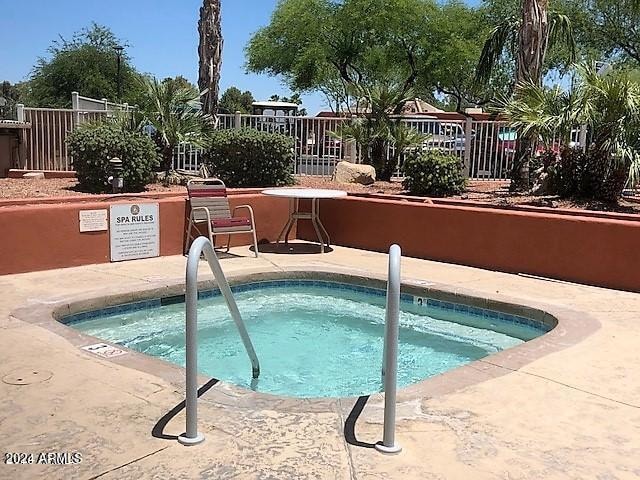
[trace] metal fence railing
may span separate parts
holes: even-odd
[[[400,118],[404,124],[425,135],[425,140],[418,148],[423,150],[438,149],[458,157],[463,165],[467,176],[472,179],[498,180],[508,179],[516,150],[517,134],[506,122],[490,120],[457,119],[452,120],[418,116]],[[358,163],[363,159],[354,142],[342,141],[337,133],[342,125],[351,119],[338,117],[280,117],[242,114],[219,114],[217,124],[218,129],[249,128],[267,132],[278,132],[294,139],[294,175],[332,176],[336,164],[342,160]],[[52,109],[19,107],[18,117],[31,124],[31,128],[25,130],[26,160],[20,168],[38,170],[72,170],[72,161],[66,145],[67,134],[82,123],[101,119],[117,113],[104,110]],[[174,150],[174,168],[194,172],[199,169],[202,159],[201,150],[183,143]],[[571,145],[584,145],[586,141],[586,130],[578,128],[571,133]],[[407,152],[400,152],[395,170],[395,177],[402,177],[402,165]],[[562,142],[555,139],[546,147],[559,150]],[[393,157],[394,151],[391,145],[386,153]]]
[[[19,108],[18,114],[19,120],[29,123],[31,127],[24,130],[24,142],[26,151],[24,169],[31,170],[72,170],[72,160],[68,150],[66,139],[68,134],[80,124],[101,120],[111,113],[103,110],[86,110],[31,108]]]

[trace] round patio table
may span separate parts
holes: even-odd
[[[321,246],[321,253],[325,252],[325,243],[328,248],[330,245],[330,238],[319,217],[319,199],[338,198],[347,196],[347,192],[339,190],[325,189],[285,188],[274,188],[261,191],[263,194],[272,196],[290,198],[289,209],[289,218],[280,233],[276,242],[278,244],[284,235],[285,244],[288,244],[288,236],[296,221],[300,219],[307,219],[311,221]],[[307,199],[311,200],[311,212],[303,212],[299,210],[299,199]]]

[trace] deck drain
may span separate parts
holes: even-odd
[[[53,375],[51,371],[32,369],[26,369],[24,368],[13,371],[2,378],[3,383],[13,385],[27,385],[44,382],[50,379]]]

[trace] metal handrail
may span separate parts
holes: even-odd
[[[394,454],[401,452],[401,447],[395,443],[396,404],[397,382],[397,367],[399,324],[400,291],[401,279],[401,248],[395,244],[390,247],[389,256],[386,310],[382,376],[384,387],[385,404],[384,411],[384,423],[383,442],[375,445],[376,449],[381,452]]]
[[[213,246],[208,238],[200,235],[192,244],[189,251],[186,270],[186,292],[185,296],[186,320],[186,432],[177,438],[180,444],[187,445],[194,445],[204,441],[204,436],[197,431],[197,394],[198,390],[197,377],[197,314],[198,286],[197,277],[200,257],[203,253],[211,269],[239,332],[252,364],[252,375],[254,379],[258,378],[260,371],[259,361],[239,311],[232,292],[215,253]]]

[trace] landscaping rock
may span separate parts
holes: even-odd
[[[25,173],[22,177],[22,178],[27,179],[45,179],[45,175],[44,172],[28,172],[30,173]]]
[[[356,164],[344,161],[341,161],[336,165],[333,177],[336,182],[343,183],[354,183],[364,185],[368,185],[373,184],[376,180],[376,175],[375,168],[370,165]]]

